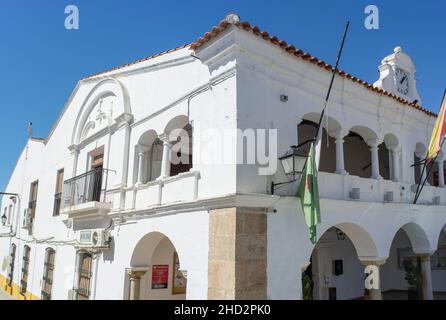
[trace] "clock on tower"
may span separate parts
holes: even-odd
[[[393,53],[383,59],[380,66],[379,65],[380,76],[379,80],[374,83],[374,87],[378,87],[395,94],[411,102],[417,100],[417,103],[421,105],[421,100],[417,90],[415,76],[415,67],[410,57],[402,51],[401,47],[396,47]]]
[[[406,96],[408,95],[409,91],[409,77],[408,73],[403,70],[399,68],[395,68],[395,74],[396,88],[398,92]]]

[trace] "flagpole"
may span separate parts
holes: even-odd
[[[320,130],[325,112],[330,96],[334,81],[336,73],[338,72],[338,67],[343,49],[346,37],[348,32],[349,26],[350,21],[347,21],[344,32],[340,48],[338,52],[337,58],[336,61],[335,66],[333,69],[332,75],[327,93],[325,99],[323,108],[321,113],[316,132],[315,137],[315,141],[313,141],[314,146],[318,145],[322,135],[321,134],[323,130]],[[318,168],[319,166],[320,151],[316,151],[316,164]]]
[[[420,190],[420,185],[421,187],[422,182],[421,180],[425,171],[427,163],[427,158],[425,158],[423,162],[423,166],[422,169],[420,173],[420,182],[417,186],[416,193],[415,191],[415,196],[413,204],[416,204],[416,202],[418,198],[417,196]]]
[[[434,165],[436,159],[437,159],[439,152],[438,152],[432,161],[432,165],[428,170],[425,178],[424,179],[422,184],[418,191],[415,196],[413,204],[417,204],[416,203],[419,197],[430,174]],[[443,137],[442,141],[439,148],[441,149],[444,143],[445,139],[445,137]],[[425,159],[425,163],[424,167],[426,167],[427,159]],[[422,176],[423,175],[421,175],[420,180]],[[441,174],[445,174],[443,173],[441,173]],[[439,173],[440,175],[440,171]]]

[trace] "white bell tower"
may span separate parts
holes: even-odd
[[[401,47],[396,47],[393,54],[386,57],[381,61],[381,65],[379,66],[380,78],[374,84],[375,87],[381,88],[397,95],[411,102],[417,101],[420,106],[422,102],[417,90],[415,76],[415,67],[411,59],[407,54],[403,52]]]

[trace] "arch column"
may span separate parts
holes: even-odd
[[[143,184],[144,182],[144,177],[143,173],[144,169],[144,164],[146,160],[146,155],[149,149],[148,147],[142,145],[138,145],[137,149],[138,153],[138,158],[139,156],[138,163],[138,179],[137,181],[138,185]]]
[[[313,279],[314,283],[313,294],[313,298],[316,300],[329,300],[329,290],[331,279],[332,267],[331,252],[332,242],[324,240],[319,240],[317,247],[314,252],[312,257],[313,271]]]
[[[394,148],[393,146],[390,150],[392,157],[392,180],[396,182],[399,182],[400,180],[400,170],[399,166],[400,160],[399,154],[400,155],[399,149],[396,145]]]
[[[422,279],[422,290],[423,300],[433,300],[433,290],[432,286],[431,267],[431,253],[418,253],[420,254],[416,254],[418,258],[420,258],[421,263]]]
[[[348,134],[348,132],[342,131],[338,131],[333,135],[335,136],[336,152],[336,173],[338,174],[345,175],[348,173],[345,171],[344,156],[344,149],[343,145],[344,141],[344,137]]]
[[[372,279],[370,283],[368,279],[365,279],[364,283],[365,287],[365,288],[369,293],[369,299],[372,300],[382,300],[381,281],[380,272],[380,268],[385,262],[385,260],[360,260],[361,264],[363,264],[366,268],[364,273],[366,273],[367,269],[367,267],[372,266],[376,267],[372,271],[372,275],[368,275],[373,277],[373,281]],[[366,286],[367,283],[371,284],[373,287],[372,289],[368,289]],[[373,271],[376,271],[376,274],[373,275]]]
[[[127,274],[128,274],[129,278],[129,285],[130,283],[129,290],[129,300],[140,300],[140,283],[141,277],[147,272],[144,270],[129,270]]]
[[[438,172],[438,177],[439,187],[443,188],[445,187],[444,170],[444,166],[443,159],[438,160],[437,158],[436,164],[437,162]]]
[[[168,134],[163,134],[159,136],[159,138],[163,143],[163,151],[161,169],[161,178],[165,178],[170,176],[170,153],[172,145]]]
[[[372,139],[367,141],[367,143],[370,147],[371,155],[371,178],[376,179],[382,179],[379,172],[379,162],[378,151],[378,147],[382,142],[382,140],[376,139]]]

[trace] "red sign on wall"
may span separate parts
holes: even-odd
[[[152,268],[152,289],[164,289],[168,287],[168,282],[169,266],[167,265],[153,265]]]

